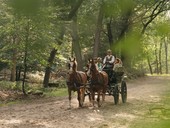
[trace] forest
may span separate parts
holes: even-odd
[[[66,77],[68,57],[76,57],[78,64],[78,70],[84,71],[88,59],[98,57],[104,58],[106,54],[107,49],[112,49],[113,55],[121,59],[129,77],[128,78],[142,76],[146,74],[169,74],[170,62],[170,50],[169,46],[170,42],[170,0],[0,0],[1,4],[0,9],[0,79],[13,82],[22,81],[22,90],[25,95],[25,84],[27,81],[28,74],[34,74],[38,72],[44,78],[41,82],[43,87],[48,87],[51,76],[61,76]]]

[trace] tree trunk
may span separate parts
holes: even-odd
[[[159,65],[157,53],[157,44],[155,44],[155,56],[156,68],[155,70],[158,75],[159,73]]]
[[[13,83],[16,79],[16,70],[17,56],[17,52],[16,48],[13,48],[12,51],[13,55],[12,53],[12,60],[11,73],[11,77],[10,79]],[[13,45],[15,45],[16,41],[16,37],[17,36],[13,35],[12,40]]]
[[[73,19],[71,26],[72,30],[71,37],[72,35],[72,47],[73,51],[75,54],[78,65],[77,69],[80,70],[84,69],[83,68],[83,64],[81,52],[81,48],[79,42],[78,32],[76,31],[78,31],[77,28],[77,16],[74,16]]]
[[[26,27],[26,32],[25,45],[25,49],[24,62],[24,72],[22,84],[22,90],[24,95],[26,95],[25,86],[26,77],[27,71],[27,63],[28,49],[29,38],[30,30],[30,24],[29,19]]]
[[[100,8],[97,21],[96,28],[95,37],[94,46],[93,53],[93,57],[98,57],[99,46],[100,42],[100,36],[102,28],[103,14],[103,3]]]
[[[84,0],[80,0],[76,1],[77,2],[73,5],[75,6],[72,6],[72,8],[68,15],[67,21],[68,20],[70,20],[74,17],[77,12],[77,11],[81,5]]]
[[[150,61],[149,56],[147,56],[147,60],[150,72],[150,74],[153,74],[152,67]]]
[[[108,24],[107,22],[107,26],[108,38],[110,46],[113,44],[113,40],[112,27],[112,21],[110,17],[110,22]]]
[[[11,80],[13,83],[16,79],[16,66],[17,58],[17,54],[16,49],[13,49],[12,62],[11,75]]]
[[[165,67],[166,67],[166,74],[168,74],[168,43],[167,43],[168,40],[166,40],[166,37],[164,41],[164,46],[165,46]],[[168,39],[168,38],[167,38]]]
[[[52,65],[55,58],[56,52],[57,54],[57,49],[53,48],[50,54],[50,56],[48,60],[48,64],[45,70],[45,74],[43,84],[44,87],[48,87],[49,80],[51,71],[51,65]],[[60,34],[58,38],[56,38],[56,40],[59,46],[60,45],[61,45],[63,41],[63,39],[65,32],[65,28],[64,24],[60,24],[61,28],[60,29]]]
[[[27,45],[28,41],[27,43],[28,40],[26,38],[25,50],[24,63],[24,72],[22,84],[22,91],[25,96],[26,94],[25,87],[25,83],[27,70],[27,48],[28,46]],[[27,36],[28,36],[28,35],[27,34]]]
[[[16,68],[16,81],[19,81],[21,78],[21,70],[22,68],[19,64]]]
[[[49,79],[51,71],[51,67],[53,63],[57,50],[54,48],[53,48],[50,54],[50,56],[48,60],[48,64],[45,71],[45,74],[43,83],[44,87],[48,87]]]
[[[162,74],[162,54],[161,56],[162,50],[162,42],[160,42],[159,53],[159,73]]]

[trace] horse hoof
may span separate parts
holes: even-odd
[[[72,107],[68,107],[67,110],[70,110],[71,108]]]
[[[102,105],[103,104],[98,104],[98,107],[101,107]]]
[[[90,110],[94,109],[94,106],[91,106],[87,108],[91,109]]]
[[[79,108],[83,108],[82,104],[80,107],[79,105]]]
[[[90,101],[88,104],[89,107],[93,106],[93,105]]]

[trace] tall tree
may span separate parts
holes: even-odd
[[[80,0],[76,1],[72,3],[73,2],[69,3],[69,1],[67,4],[67,1],[61,1],[63,2],[59,1],[62,3],[58,3],[57,1],[54,1],[55,5],[54,3],[54,7],[58,8],[58,4],[60,9],[60,6],[64,8],[63,5],[64,4],[71,6],[74,5],[69,12],[68,15],[65,16],[65,14],[66,13],[63,13],[63,9],[60,10],[59,8],[58,12],[55,12],[56,15],[58,15],[59,11],[61,15],[58,17],[61,19],[55,19],[53,20],[58,20],[62,22],[68,21],[72,20],[73,17],[76,17],[76,14],[83,1],[84,0]],[[45,88],[46,87],[48,86],[49,78],[51,70],[50,63],[54,62],[54,60],[57,50],[58,49],[54,48],[53,49],[50,54],[50,56],[48,60],[48,64],[46,68],[44,80],[43,84]],[[58,39],[55,41],[59,41],[57,42],[59,46],[60,44],[61,46],[63,38],[64,34],[63,32],[66,32],[62,30],[65,30],[63,26],[63,24],[61,28],[63,29],[60,30],[58,38],[57,36],[54,38]],[[77,57],[78,63],[80,63],[81,65],[82,61],[82,60],[79,55],[80,54],[81,55],[79,51],[79,53],[76,51],[76,55],[78,58]],[[66,10],[64,10],[64,12],[66,11],[67,12],[68,12],[66,7]],[[74,49],[76,50],[78,49]]]
[[[161,41],[159,45],[159,55],[158,53],[159,59],[159,73],[162,74],[162,48],[163,42]]]
[[[166,73],[167,75],[169,71],[168,68],[168,43],[167,43],[169,38],[165,38],[164,41],[165,55],[165,64],[166,70],[165,68]]]
[[[102,25],[103,17],[103,2],[100,4],[99,11],[97,19],[96,28],[94,40],[93,55],[93,57],[98,57],[99,48],[101,37],[102,26],[103,24]]]
[[[49,79],[51,71],[51,69],[53,62],[54,59],[57,51],[55,48],[53,48],[50,54],[50,56],[48,60],[48,63],[45,70],[44,82],[43,80],[44,87],[48,87]]]
[[[79,39],[77,21],[77,15],[75,15],[72,20],[71,27],[72,33],[71,31],[72,41],[72,48],[75,54],[77,62],[78,62],[78,67],[77,68],[78,70],[82,70],[83,69],[82,56],[80,44]]]

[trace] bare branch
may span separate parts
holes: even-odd
[[[145,24],[142,20],[143,26],[143,28],[141,33],[143,34],[146,29],[147,26],[161,13],[167,9],[164,9],[165,7],[169,2],[168,0],[161,0],[163,1],[159,1],[156,5],[154,9],[153,7],[153,10],[151,14],[147,17],[143,18],[143,20],[146,19],[150,18],[149,19]]]

